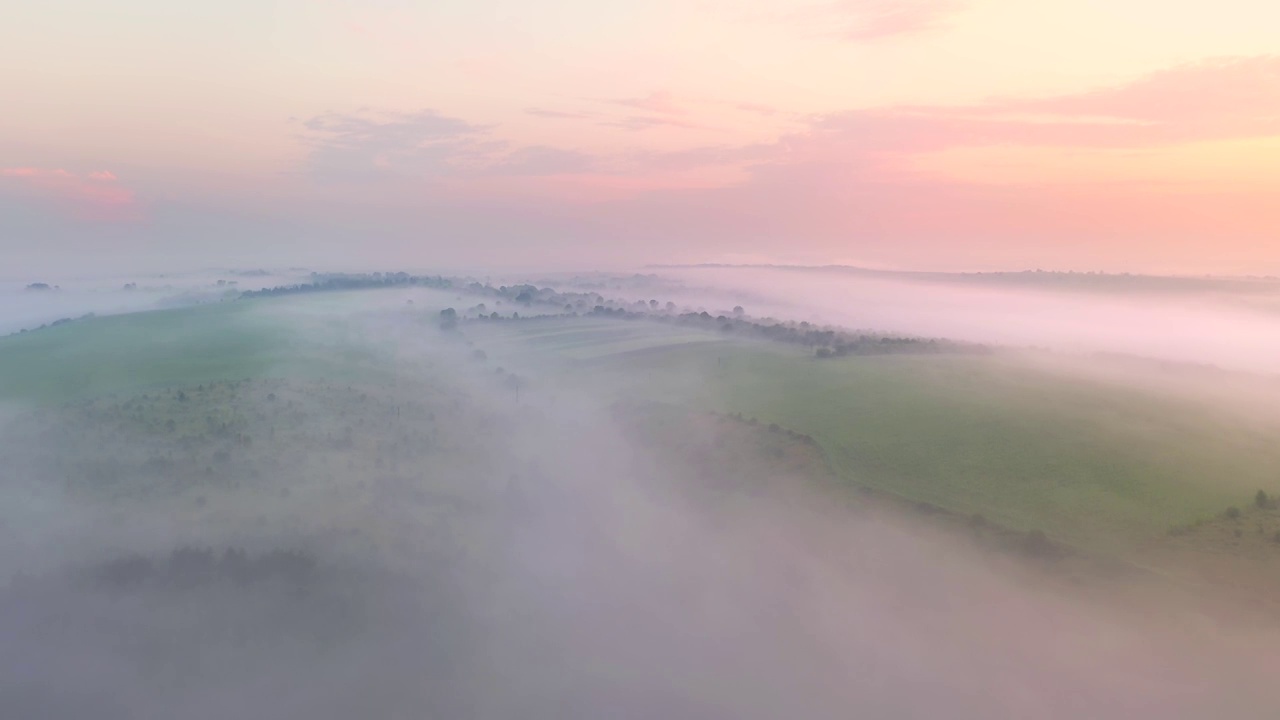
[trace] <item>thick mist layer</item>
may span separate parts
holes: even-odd
[[[691,288],[708,287],[707,292],[685,292],[684,302],[725,307],[736,297],[755,315],[821,322],[845,326],[1020,347],[1039,347],[1076,353],[1117,353],[1178,362],[1216,365],[1226,369],[1273,373],[1280,370],[1280,293],[1273,284],[1248,281],[1214,283],[1209,290],[1189,281],[1184,288],[1172,282],[1153,291],[1136,282],[1129,289],[1122,283],[1064,289],[1061,283],[1034,283],[1034,273],[1022,284],[973,276],[941,276],[935,280],[893,279],[893,274],[867,274],[835,270],[768,268],[689,268],[661,270],[661,275],[683,279]]]
[[[10,462],[3,516],[5,585],[0,600],[0,709],[35,717],[275,718],[420,717],[458,718],[1109,717],[1265,717],[1265,674],[1276,660],[1275,630],[1238,621],[1219,626],[1181,599],[1137,592],[1138,602],[1071,591],[1017,557],[993,554],[835,487],[816,485],[799,469],[822,461],[809,445],[772,430],[632,399],[615,406],[607,394],[544,372],[521,345],[497,346],[439,326],[439,307],[456,298],[433,291],[381,292],[261,304],[236,321],[324,363],[278,360],[258,377],[120,392],[43,409],[14,408],[1,437]],[[676,433],[678,446],[654,438]]]
[[[222,301],[244,290],[256,290],[298,280],[303,275],[298,272],[270,272],[259,270],[230,270],[221,272],[212,271],[159,274],[151,273],[123,276],[35,276],[29,279],[0,281],[0,336],[51,324],[69,322],[95,315],[106,315],[195,305]]]

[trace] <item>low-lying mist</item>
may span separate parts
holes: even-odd
[[[836,487],[813,482],[747,442],[762,429],[632,399],[618,405],[508,351],[485,359],[465,333],[439,329],[438,312],[453,297],[432,291],[382,292],[258,306],[239,322],[272,329],[302,355],[319,353],[328,366],[278,356],[267,373],[188,386],[139,388],[42,409],[14,408],[0,433],[7,462],[0,516],[0,716],[54,718],[604,718],[1072,718],[1267,717],[1272,708],[1267,680],[1280,652],[1276,628],[1158,593],[1090,594],[1014,555],[994,553]],[[848,325],[1021,343],[1112,341],[1126,336],[1118,319],[1061,297],[1036,301],[1060,314],[1040,327],[1028,306],[1009,307],[1009,295],[903,284],[846,285],[821,279],[779,286],[781,274],[753,276],[756,296]],[[1193,351],[1192,329],[1164,331],[1139,322],[1133,349]],[[1259,360],[1268,340],[1245,341],[1242,324],[1238,345],[1219,351]],[[680,435],[679,449],[655,441],[655,428]],[[802,444],[779,451],[798,463],[813,451]]]
[[[243,290],[256,290],[299,281],[305,274],[300,271],[287,273],[262,271],[228,270],[160,274],[148,273],[125,276],[37,276],[20,280],[0,280],[0,336],[55,323],[71,321],[94,315],[107,315],[156,309],[180,307],[221,301]]]
[[[1036,274],[1027,274],[1017,284],[994,276],[938,276],[928,280],[917,276],[871,275],[835,269],[739,268],[703,268],[661,269],[660,275],[682,280],[689,286],[681,302],[729,308],[736,300],[754,315],[821,322],[844,326],[1019,347],[1038,347],[1073,353],[1114,353],[1187,363],[1215,365],[1225,369],[1272,373],[1280,371],[1280,284],[1249,280],[1206,283],[1169,281],[1152,289],[1140,282],[1066,285],[1060,282],[1035,282]]]

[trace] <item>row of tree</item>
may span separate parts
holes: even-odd
[[[933,338],[925,338],[850,331],[838,328],[816,326],[808,322],[786,322],[769,319],[759,320],[747,317],[741,307],[735,307],[732,316],[722,315],[713,316],[705,311],[673,315],[666,313],[644,313],[596,305],[588,315],[630,319],[651,319],[773,341],[807,346],[815,349],[815,356],[819,358],[832,358],[850,355],[862,355],[908,353],[918,354],[941,353],[967,353],[978,354],[991,352],[987,346]]]
[[[439,289],[450,289],[454,287],[453,280],[442,276],[416,276],[401,272],[393,273],[384,273],[378,272],[369,274],[312,274],[312,282],[266,288],[254,291],[244,291],[240,293],[239,298],[269,297],[294,294],[402,287],[427,287]]]
[[[240,293],[242,297],[272,296],[299,293],[410,286],[416,286],[465,291],[469,294],[530,309],[537,307],[550,312],[503,315],[481,302],[462,313],[450,307],[440,313],[440,328],[454,330],[462,320],[524,320],[553,315],[584,315],[632,320],[652,320],[702,328],[813,348],[816,358],[836,358],[850,355],[956,353],[980,354],[990,352],[988,346],[933,338],[925,338],[860,331],[796,322],[751,318],[740,305],[722,314],[712,315],[704,310],[683,312],[672,302],[661,303],[656,299],[630,301],[609,299],[598,293],[559,290],[527,284],[495,286],[472,279],[413,275],[397,271],[393,273],[313,275],[313,282]]]

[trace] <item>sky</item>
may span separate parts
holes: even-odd
[[[5,7],[0,40],[0,252],[7,273],[231,264],[367,267],[617,268],[654,263],[724,262],[826,264],[937,270],[1043,269],[1186,273],[1280,274],[1280,3],[1264,0],[659,0],[623,3],[604,0],[228,0],[175,3],[165,0],[44,0]]]

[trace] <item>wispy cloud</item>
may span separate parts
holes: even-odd
[[[1269,134],[1280,131],[1280,55],[1218,58],[1182,65],[1152,73],[1131,83],[1088,92],[1034,100],[1010,101],[1003,104],[1018,109],[1069,115],[1103,115],[1142,120],[1214,134],[1232,133]],[[993,103],[999,109],[1003,103]]]
[[[545,176],[587,172],[595,166],[595,159],[586,153],[540,145],[517,147],[506,141],[492,137],[492,128],[426,110],[410,113],[366,111],[348,114],[333,113],[311,118],[301,123],[306,131],[302,139],[311,149],[307,159],[307,172],[320,179],[350,182],[407,180],[414,181],[448,178],[506,176]]]
[[[947,20],[965,6],[958,0],[845,0],[830,6],[830,15],[845,27],[837,32],[838,36],[848,41],[874,41],[919,33],[944,26]]]
[[[487,128],[428,109],[412,113],[376,112],[367,111],[349,114],[334,113],[313,117],[304,121],[303,141],[311,147],[306,168],[316,178],[350,181],[383,179],[398,176],[424,177],[448,175],[480,163],[502,145],[486,138]]]
[[[748,102],[731,103],[733,107],[739,110],[766,116],[772,116],[778,113],[778,108],[770,105]]]
[[[1083,237],[1096,244],[1096,257],[1119,257],[1118,243],[1128,238],[1235,238],[1240,247],[1264,241],[1262,233],[1278,220],[1273,199],[1253,190],[1205,194],[1154,182],[1098,180],[1079,186],[1049,172],[1032,181],[985,182],[934,171],[919,159],[951,149],[1032,148],[1049,162],[1080,150],[1143,151],[1200,142],[1280,135],[1280,58],[1263,57],[1215,60],[1171,68],[1110,87],[1053,96],[993,99],[969,104],[866,108],[803,118],[788,115],[797,128],[771,141],[593,154],[582,148],[518,147],[493,139],[491,129],[434,114],[333,117],[308,123],[334,147],[370,165],[375,151],[413,158],[423,145],[443,144],[449,152],[443,165],[489,206],[536,208],[539,217],[553,216],[582,237],[605,225],[631,241],[671,242],[673,250],[696,241],[705,251],[768,249],[801,235],[817,246],[870,254],[883,247],[885,259],[904,260],[894,248],[935,254],[939,262],[963,262],[968,243],[1017,248],[1031,236],[1084,255]],[[614,118],[602,111],[593,121],[629,131],[694,125],[698,115],[673,112],[703,102],[738,107],[736,102],[659,97],[672,112],[638,112]],[[578,202],[585,192],[605,187],[618,189],[591,203]],[[1053,259],[1029,251],[1025,257],[1049,263]]]
[[[525,109],[526,114],[549,119],[584,119],[593,116],[588,113],[582,112],[562,111],[539,108],[534,107]]]
[[[827,115],[815,121],[807,132],[788,138],[789,147],[832,158],[832,151],[874,157],[930,152],[959,147],[1012,146],[1136,149],[1208,141],[1280,136],[1280,56],[1218,59],[1159,71],[1125,84],[1080,93],[1038,98],[997,99],[966,106],[922,106],[863,109]]]
[[[585,173],[598,170],[598,161],[594,156],[581,152],[544,146],[530,146],[512,152],[498,159],[488,167],[487,171],[493,174],[511,176],[547,176]]]
[[[703,127],[699,124],[675,118],[646,115],[632,115],[603,121],[599,125],[619,128],[631,131],[642,131],[664,126],[692,129]]]
[[[951,19],[967,7],[969,0],[830,0],[799,5],[787,4],[784,10],[775,7],[743,11],[741,2],[724,2],[715,4],[727,15],[754,24],[767,24],[793,32],[840,41],[869,43],[907,37],[947,27]]]
[[[69,208],[73,216],[82,220],[100,222],[127,222],[140,219],[142,214],[133,191],[121,184],[114,173],[107,171],[96,171],[85,173],[76,173],[61,169],[33,167],[0,167],[0,178],[8,179],[17,185],[16,189],[33,194],[37,197],[54,201]]]
[[[1149,238],[1191,249],[1177,262],[1193,262],[1205,238],[1214,237],[1247,249],[1272,240],[1280,215],[1273,194],[1259,188],[1208,192],[1169,182],[1095,179],[1086,184],[1038,179],[1028,182],[988,183],[931,174],[908,162],[912,158],[954,148],[1037,148],[1077,155],[1079,150],[1144,151],[1204,142],[1280,136],[1280,57],[1220,59],[1169,68],[1125,83],[1090,91],[1037,98],[1002,98],[969,105],[865,108],[810,118],[807,127],[771,142],[747,146],[711,146],[651,155],[636,166],[655,174],[669,168],[718,166],[742,168],[741,180],[707,190],[676,188],[635,197],[607,211],[649,219],[644,231],[662,237],[724,237],[736,250],[764,247],[796,235],[843,250],[877,250],[901,260],[884,241],[895,240],[940,262],[962,263],[971,246],[1023,247],[1020,243],[1034,237],[1062,250],[1060,261],[1083,257],[1139,259],[1153,250]],[[1053,262],[1044,252],[1026,244],[1028,261]]]
[[[606,100],[605,102],[650,113],[662,115],[681,115],[686,114],[687,110],[671,93],[663,91],[656,91],[642,97]]]
[[[771,142],[740,146],[726,145],[705,146],[672,151],[643,153],[630,156],[621,164],[634,172],[655,172],[682,171],[702,168],[729,167],[746,167],[760,163],[776,162],[780,156],[780,146]]]

